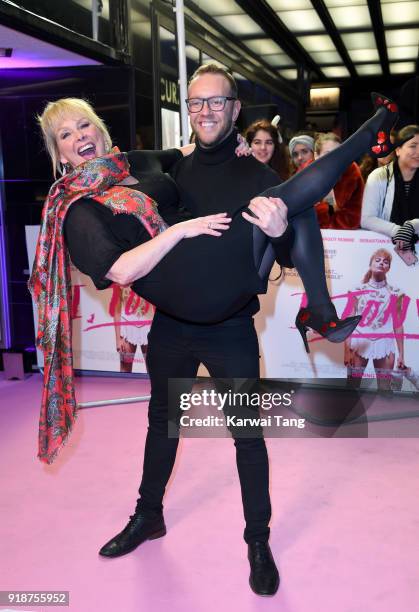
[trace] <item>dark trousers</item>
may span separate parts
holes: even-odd
[[[149,424],[145,447],[143,473],[136,510],[151,514],[162,511],[162,502],[166,486],[173,468],[179,439],[168,438],[167,420],[168,412],[168,378],[195,378],[200,362],[206,366],[211,376],[218,378],[257,378],[259,374],[259,347],[252,317],[236,317],[219,324],[205,325],[183,323],[157,312],[150,331],[147,358],[147,364],[151,382],[151,400],[149,406]],[[246,542],[267,541],[269,537],[269,523],[271,512],[269,493],[269,470],[267,453],[264,438],[236,438],[234,442],[236,449],[236,459],[241,488],[245,522],[244,538]]]

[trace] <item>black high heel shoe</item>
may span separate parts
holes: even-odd
[[[336,343],[343,342],[356,328],[362,317],[361,315],[354,316],[341,320],[336,315],[332,315],[329,319],[325,319],[324,312],[315,308],[301,308],[298,313],[296,319],[295,324],[302,337],[307,354],[310,352],[306,335],[309,328],[313,330],[331,342]]]
[[[377,139],[375,144],[370,149],[370,154],[375,157],[385,157],[399,145],[399,143],[392,143],[390,139],[390,133],[397,121],[399,116],[397,104],[387,97],[375,92],[371,92],[371,98],[376,111],[382,108],[386,110],[386,117],[379,127],[376,137]]]

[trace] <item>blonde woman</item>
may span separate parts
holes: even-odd
[[[120,371],[127,373],[132,372],[136,351],[139,346],[146,365],[146,360],[148,344],[148,335],[154,312],[154,307],[141,297],[134,293],[130,287],[125,287],[115,286],[114,289],[118,291],[119,297],[117,301],[114,314],[115,330],[116,348],[120,358]]]
[[[316,210],[319,222],[321,228],[338,229],[343,229],[350,230],[359,228],[361,215],[362,199],[364,188],[364,182],[357,162],[352,162],[345,170],[329,194],[320,202],[316,206]],[[315,142],[315,158],[324,156],[342,145],[341,138],[332,132],[328,132],[318,136]]]
[[[400,370],[405,369],[404,354],[403,325],[399,320],[401,313],[403,294],[401,290],[389,284],[387,280],[387,275],[391,267],[392,255],[385,249],[379,249],[370,257],[369,268],[360,285],[354,289],[360,294],[356,297],[355,307],[352,313],[364,316],[358,328],[360,334],[345,341],[345,353],[344,362],[348,369],[348,377],[351,381],[352,385],[359,386],[365,369],[372,359],[377,379],[377,385],[380,390],[390,389],[391,373],[395,366]]]

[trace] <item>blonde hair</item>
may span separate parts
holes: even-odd
[[[58,100],[47,104],[42,114],[37,116],[37,119],[42,131],[44,142],[51,159],[54,177],[56,178],[60,162],[55,131],[59,121],[70,115],[83,115],[100,130],[104,138],[106,151],[109,152],[112,147],[112,142],[107,127],[103,121],[95,112],[90,103],[83,99],[77,98],[62,98]]]
[[[324,143],[328,141],[337,142],[335,143],[341,144],[342,141],[338,135],[332,132],[329,132],[325,133],[319,133],[315,141],[315,145],[314,149],[316,154],[319,155],[321,151],[321,149]]]
[[[392,258],[392,256],[390,252],[385,249],[381,248],[381,249],[376,250],[372,255],[369,262],[370,269],[367,271],[364,277],[362,282],[363,284],[368,283],[371,278],[372,274],[371,269],[371,265],[375,257],[379,255],[383,256],[389,260],[389,267],[391,266]]]

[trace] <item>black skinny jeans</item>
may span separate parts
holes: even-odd
[[[257,378],[259,374],[259,347],[252,317],[236,317],[219,324],[203,325],[180,322],[157,311],[149,335],[147,362],[151,383],[151,400],[149,406],[149,424],[145,447],[143,474],[136,509],[151,515],[163,511],[162,499],[175,461],[178,439],[168,438],[167,427],[168,401],[167,392],[168,378],[195,378],[200,362],[206,366],[211,376],[219,378]],[[241,488],[245,522],[244,538],[246,542],[267,541],[269,537],[269,522],[271,515],[269,492],[269,465],[264,438],[236,438],[234,442],[236,449],[236,459]]]

